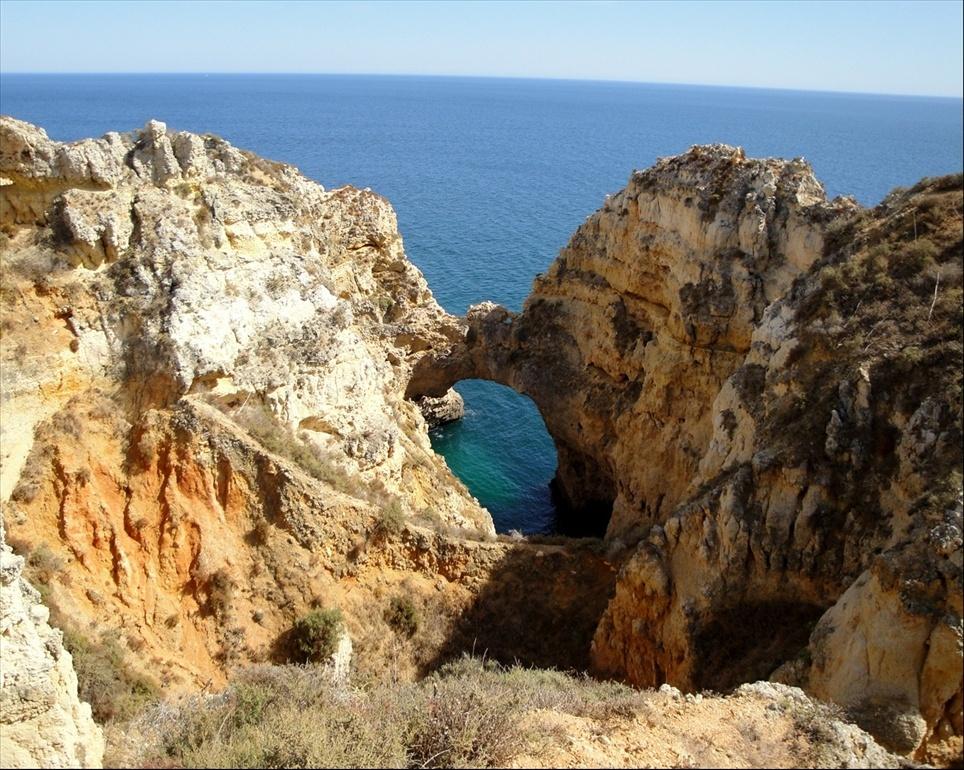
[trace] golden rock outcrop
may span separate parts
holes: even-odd
[[[409,679],[462,650],[489,651],[495,658],[594,671],[640,685],[722,690],[769,676],[839,705],[890,750],[943,762],[960,750],[962,736],[961,333],[961,177],[926,180],[867,211],[848,198],[829,201],[805,161],[754,160],[732,146],[701,146],[638,173],[582,225],[517,314],[485,302],[460,319],[443,312],[404,251],[390,204],[367,189],[325,190],[289,167],[238,150],[217,137],[171,132],[153,120],[140,132],[69,144],[53,142],[38,127],[0,119],[0,225],[2,229],[2,455],[0,490],[8,541],[23,554],[51,554],[44,594],[61,619],[86,634],[113,633],[162,684],[176,690],[223,683],[234,666],[283,659],[284,637],[296,618],[317,605],[342,608],[358,667]],[[504,383],[534,399],[559,450],[555,495],[571,526],[606,539],[562,544],[496,539],[491,519],[430,448],[426,420],[450,419],[460,410],[450,386],[472,376]],[[402,594],[431,619],[411,640],[392,634],[383,613]]]
[[[904,753],[938,757],[935,742],[960,749],[962,729],[961,410],[961,177],[923,181],[869,211],[842,197],[829,202],[805,161],[750,160],[737,148],[708,145],[662,161],[633,177],[578,229],[517,314],[487,302],[469,309],[464,342],[436,360],[431,353],[417,364],[408,389],[413,395],[441,393],[459,378],[480,377],[508,384],[536,401],[559,453],[556,492],[576,528],[604,531],[611,544],[632,547],[595,636],[592,656],[597,672],[650,687],[666,681],[689,690],[728,688],[773,673],[847,707],[888,745]]]

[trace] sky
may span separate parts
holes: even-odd
[[[52,2],[0,0],[0,72],[264,72],[456,75],[617,80],[962,97],[964,2],[552,2]]]

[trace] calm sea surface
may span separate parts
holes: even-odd
[[[164,120],[171,128],[220,134],[238,146],[293,165],[328,188],[348,184],[375,189],[394,203],[409,257],[423,270],[438,300],[451,312],[461,313],[471,304],[488,298],[519,310],[537,272],[544,271],[575,228],[637,169],[697,143],[724,142],[743,146],[751,156],[807,157],[830,195],[853,194],[864,204],[875,204],[894,186],[962,169],[962,100],[595,82],[362,76],[210,75],[64,76],[0,75],[0,112],[42,125],[53,139],[72,140],[142,126],[150,117]],[[501,386],[471,381],[458,385],[469,408],[463,421],[435,432],[434,446],[493,515],[499,530],[552,531],[554,515],[547,486],[555,470],[554,448],[532,403]]]

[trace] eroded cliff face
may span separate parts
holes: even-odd
[[[426,473],[412,470],[430,449],[415,407],[401,399],[410,366],[425,349],[446,344],[452,323],[433,299],[419,271],[406,260],[391,205],[371,191],[345,188],[328,192],[290,168],[243,153],[218,138],[167,132],[163,124],[152,122],[141,133],[65,145],[49,141],[41,130],[6,118],[3,124],[0,203],[7,252],[5,397],[12,422],[4,425],[3,484],[7,494],[18,476],[38,418],[53,413],[71,396],[94,386],[120,394],[125,417],[168,406],[187,394],[205,397],[229,411],[256,406],[288,427],[303,443],[364,484],[384,483],[408,506],[430,491],[433,507],[452,524],[492,529],[490,520],[441,466]]]
[[[764,312],[821,253],[824,223],[854,205],[846,200],[827,204],[821,187],[803,161],[747,160],[739,149],[716,146],[696,149],[633,175],[628,185],[582,225],[545,275],[538,277],[521,316],[484,304],[470,310],[467,346],[444,361],[423,360],[409,386],[412,392],[445,390],[452,381],[475,375],[497,380],[531,396],[540,408],[560,455],[557,482],[563,503],[597,522],[611,510],[610,537],[635,537],[668,515],[691,489],[712,434],[711,405],[723,382],[740,366],[749,349],[752,332]]]
[[[533,397],[559,450],[558,488],[579,525],[605,527],[608,540],[635,548],[593,640],[595,670],[649,687],[667,681],[687,689],[723,689],[770,674],[784,662],[778,676],[846,706],[891,748],[928,757],[960,750],[961,722],[961,178],[931,179],[867,212],[848,199],[829,201],[804,161],[753,160],[734,147],[698,147],[639,173],[580,227],[517,315],[488,303],[469,309],[464,344],[417,364],[410,393],[440,393],[459,378],[482,377],[505,383]]]
[[[637,174],[577,231],[518,315],[485,303],[458,320],[443,312],[404,253],[390,205],[369,190],[324,190],[289,168],[240,151],[216,137],[174,133],[154,122],[134,134],[60,145],[32,125],[0,119],[0,224],[2,228],[2,503],[9,540],[21,554],[45,554],[45,594],[61,620],[91,637],[110,631],[161,684],[175,690],[222,683],[235,665],[284,659],[285,632],[313,606],[339,606],[345,614],[356,667],[409,679],[464,649],[547,666],[586,668],[638,684],[720,689],[771,676],[838,703],[889,748],[939,762],[960,753],[962,725],[961,374],[961,179],[928,180],[867,212],[848,199],[829,200],[804,161],[752,160],[730,146],[698,147]],[[608,543],[564,546],[494,541],[491,520],[431,450],[425,424],[459,414],[450,386],[469,376],[497,380],[533,397],[560,452],[556,491],[577,526],[606,533]],[[393,633],[384,616],[392,597],[406,596],[430,619],[412,639]]]
[[[0,212],[3,233],[2,462],[3,515],[11,545],[44,564],[45,594],[59,621],[90,640],[110,634],[135,664],[168,691],[222,683],[233,667],[256,661],[285,660],[285,635],[294,620],[319,605],[343,610],[357,668],[408,679],[478,640],[495,655],[540,658],[535,632],[575,624],[579,632],[552,647],[570,666],[586,667],[591,636],[610,592],[615,572],[594,552],[496,542],[491,519],[431,449],[420,408],[404,397],[411,370],[420,357],[461,340],[461,325],[437,305],[418,270],[406,259],[391,206],[372,191],[349,188],[327,191],[288,167],[240,151],[217,137],[170,132],[154,121],[138,132],[69,144],[54,143],[38,128],[6,117],[0,121]],[[504,638],[494,626],[474,634],[463,619],[523,614],[522,574],[540,588],[524,633]],[[405,595],[427,620],[411,639],[395,633],[384,618],[391,599]],[[443,419],[459,406],[452,397],[425,405],[431,419]]]

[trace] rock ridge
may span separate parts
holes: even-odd
[[[356,666],[396,666],[390,675],[413,677],[483,637],[499,657],[584,669],[639,685],[722,690],[769,677],[839,705],[886,748],[925,761],[944,762],[960,753],[964,722],[962,679],[961,176],[926,180],[867,211],[846,197],[829,201],[805,160],[753,159],[725,144],[697,147],[638,172],[578,229],[517,314],[485,302],[458,319],[439,308],[419,271],[407,260],[391,205],[370,190],[326,190],[291,168],[236,149],[218,137],[172,132],[155,120],[136,132],[64,145],[28,123],[0,117],[3,433],[0,492],[8,538],[21,554],[48,548],[64,563],[44,587],[50,602],[86,634],[109,625],[174,690],[223,681],[233,666],[276,660],[284,632],[300,613],[331,604],[344,610]],[[491,519],[431,449],[426,427],[460,412],[451,385],[474,376],[501,382],[534,399],[559,450],[556,495],[577,525],[606,536],[603,544],[545,545],[496,541]],[[381,607],[401,592],[438,620],[416,640],[400,641],[387,632]]]
[[[468,309],[462,344],[420,360],[408,387],[411,395],[440,393],[462,378],[479,377],[508,385],[534,399],[558,450],[557,492],[579,523],[605,533],[612,546],[631,548],[593,642],[596,672],[651,687],[666,681],[685,689],[725,689],[772,674],[846,707],[885,744],[901,753],[933,758],[960,752],[962,728],[961,413],[961,175],[925,180],[868,211],[847,197],[830,200],[804,160],[749,159],[738,147],[699,146],[637,173],[578,229],[547,272],[537,278],[520,314],[486,302]]]

